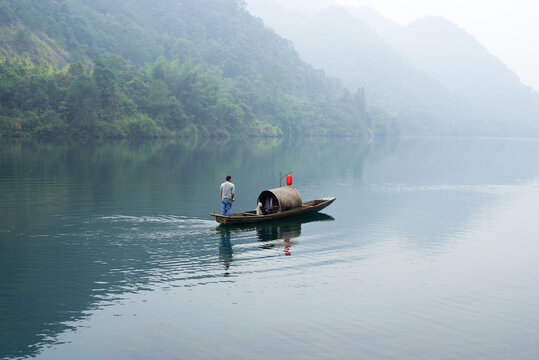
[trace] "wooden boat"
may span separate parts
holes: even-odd
[[[238,213],[232,213],[231,216],[225,216],[218,214],[212,213],[211,216],[214,216],[218,223],[235,225],[242,224],[249,224],[280,219],[315,213],[325,208],[334,202],[337,198],[323,198],[302,203],[301,206],[289,210],[265,215],[257,215],[256,210]]]

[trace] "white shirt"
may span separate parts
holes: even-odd
[[[222,194],[222,198],[227,198],[232,199],[234,194],[235,194],[235,187],[233,183],[227,181],[227,182],[222,183],[220,187],[220,190]]]

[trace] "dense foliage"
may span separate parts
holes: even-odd
[[[389,132],[391,124],[382,112],[368,109],[361,90],[354,95],[348,93],[338,81],[329,79],[301,61],[290,43],[264,27],[261,21],[251,16],[238,0],[168,0],[136,1],[24,0],[14,1],[0,0],[0,46],[0,136],[75,137],[137,137],[251,134],[269,136],[303,133],[314,134],[364,135]]]
[[[311,134],[360,134],[367,129],[367,124],[356,119],[371,119],[365,112],[364,103],[360,93],[353,97],[317,102],[286,97],[277,92],[268,94],[252,86],[246,78],[243,82],[229,83],[191,62],[181,64],[160,58],[146,71],[138,71],[117,55],[104,58],[98,58],[92,66],[73,63],[61,69],[42,66],[37,67],[28,61],[0,59],[0,134],[9,137],[32,136],[42,138],[67,137],[144,137],[209,135],[214,136],[228,136],[239,133],[268,136],[278,136],[306,131]],[[338,121],[331,122],[331,116],[339,116]]]

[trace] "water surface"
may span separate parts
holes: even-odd
[[[539,331],[539,221],[539,141],[515,139],[432,139],[410,138],[369,143],[356,139],[259,140],[248,142],[235,141],[118,143],[84,145],[34,144],[1,144],[0,161],[0,358],[77,359],[213,359],[217,358],[304,359],[364,358],[389,359],[537,359],[539,354],[536,338]],[[208,213],[218,210],[219,185],[229,173],[237,187],[237,199],[232,210],[251,210],[260,191],[280,185],[278,173],[293,171],[294,185],[306,200],[334,195],[338,200],[319,215],[247,227],[223,227],[214,222]]]

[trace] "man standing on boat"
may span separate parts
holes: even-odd
[[[234,202],[235,188],[234,184],[231,181],[231,176],[226,176],[226,182],[222,183],[220,187],[220,194],[222,209],[221,215],[231,216],[232,203]]]

